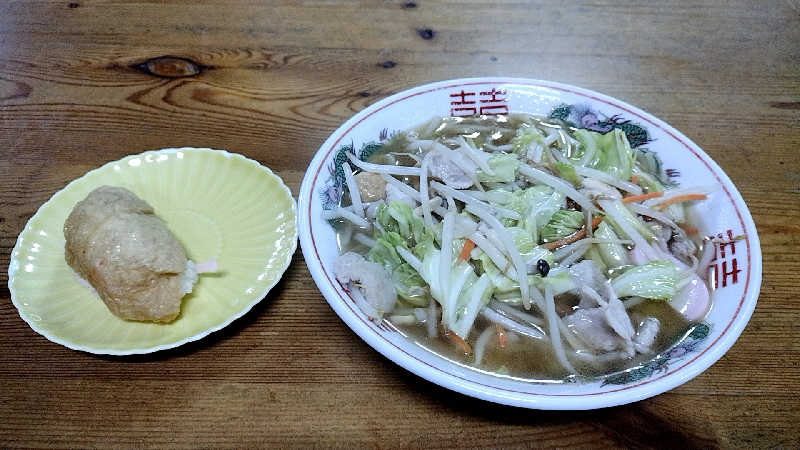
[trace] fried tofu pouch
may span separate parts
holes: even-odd
[[[108,186],[103,186],[94,190],[83,200],[77,203],[64,224],[65,246],[65,256],[67,264],[91,284],[112,313],[123,319],[142,321],[169,322],[179,316],[183,292],[181,288],[180,274],[187,268],[187,260],[184,249],[160,219],[154,215],[154,210],[150,205],[125,188]]]

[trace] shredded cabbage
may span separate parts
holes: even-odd
[[[581,165],[605,172],[621,180],[629,180],[632,174],[633,162],[633,152],[624,133],[619,129],[615,129],[610,132],[603,134],[579,128],[575,133],[576,139],[580,142],[582,151],[578,153],[574,159]]]
[[[534,127],[522,127],[517,130],[516,136],[511,140],[512,152],[525,157],[530,148],[535,145],[539,145],[543,148],[546,147],[543,140],[544,136],[540,130]]]
[[[487,161],[492,173],[487,173],[480,169],[477,173],[477,179],[481,182],[512,182],[516,177],[516,173],[520,163],[516,155],[512,154],[501,154],[492,155]]]
[[[608,243],[596,244],[603,263],[610,268],[614,268],[627,265],[629,264],[627,252],[621,244],[610,242]],[[594,237],[600,239],[611,241],[615,241],[619,239],[617,235],[612,228],[604,221],[600,223],[595,231]]]
[[[541,229],[541,237],[544,242],[552,242],[566,237],[574,233],[584,225],[584,216],[582,212],[571,210],[558,210],[553,215],[548,223]]]
[[[655,260],[642,265],[628,269],[612,281],[612,286],[618,297],[628,297],[635,296],[653,299],[668,299],[675,295],[679,272],[674,263],[667,260]]]

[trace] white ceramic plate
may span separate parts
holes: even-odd
[[[13,302],[23,319],[36,331],[52,341],[74,349],[93,353],[121,355],[151,352],[175,347],[203,337],[226,326],[256,305],[278,281],[289,264],[297,243],[296,206],[289,190],[278,176],[257,162],[237,154],[211,149],[180,148],[152,151],[126,157],[93,170],[72,182],[41,206],[22,231],[12,252],[8,284]],[[63,224],[75,204],[100,185],[121,186],[127,188],[152,205],[156,213],[182,244],[189,258],[199,262],[214,257],[220,266],[216,274],[200,277],[191,294],[184,297],[180,316],[169,324],[128,321],[114,316],[97,296],[80,283],[65,261]]]
[[[756,304],[761,282],[761,254],[757,233],[749,212],[739,193],[721,168],[693,142],[666,123],[635,107],[605,95],[577,87],[546,81],[504,78],[477,78],[445,81],[417,87],[394,95],[372,105],[348,120],[325,141],[308,168],[299,193],[299,232],[302,249],[311,274],[330,305],[348,326],[370,345],[399,365],[432,382],[467,395],[500,403],[538,409],[589,409],[624,404],[656,395],[686,382],[706,369],[728,350],[743,330]],[[686,338],[641,367],[592,381],[573,383],[543,383],[492,375],[446,360],[405,338],[389,322],[373,323],[362,313],[332,275],[331,269],[337,250],[334,230],[321,217],[321,212],[339,192],[333,164],[341,146],[353,144],[357,150],[365,143],[383,141],[390,133],[418,125],[436,115],[500,114],[520,112],[542,115],[557,114],[578,126],[601,130],[611,126],[636,125],[648,133],[649,141],[645,146],[658,154],[672,180],[683,185],[713,185],[719,188],[703,205],[704,211],[695,222],[700,234],[726,237],[744,236],[741,240],[723,246],[712,264],[718,272],[718,285],[713,293],[713,308],[702,324],[692,329]],[[633,145],[636,137],[628,134]]]

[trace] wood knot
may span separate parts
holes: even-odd
[[[199,74],[205,69],[210,68],[195,62],[187,58],[171,56],[164,56],[149,59],[143,62],[130,65],[134,69],[149,75],[165,78],[174,78],[191,77]]]
[[[800,110],[800,102],[794,102],[788,101],[790,102],[773,102],[769,103],[770,107],[778,109],[793,110]]]
[[[417,30],[417,32],[420,37],[425,40],[432,40],[435,35],[435,31],[429,28],[422,28]]]
[[[0,101],[2,101],[29,97],[32,90],[31,86],[21,82],[4,80],[0,79]]]

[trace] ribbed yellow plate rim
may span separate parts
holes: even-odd
[[[93,353],[120,355],[148,353],[175,347],[201,338],[226,326],[246,313],[267,295],[284,273],[297,246],[296,204],[287,186],[268,168],[241,155],[204,148],[177,148],[150,151],[106,164],[73,181],[41,206],[22,231],[12,252],[8,283],[12,300],[20,315],[35,331],[52,341],[70,348]],[[169,325],[121,320],[112,314],[98,297],[81,284],[64,259],[63,223],[75,204],[101,184],[126,187],[150,204],[185,248],[188,257],[198,263],[212,257],[217,260],[220,272],[210,275],[202,275],[191,294],[184,297],[180,316]]]

